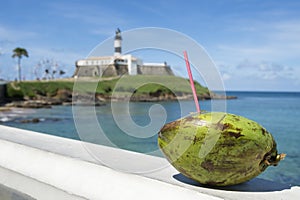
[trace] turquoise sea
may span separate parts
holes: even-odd
[[[98,107],[76,107],[75,109],[70,106],[56,106],[51,109],[15,109],[9,112],[0,112],[0,124],[44,133],[73,139],[82,140],[129,150],[133,151],[162,156],[157,147],[157,137],[156,133],[160,128],[164,122],[169,122],[195,111],[194,101],[181,101],[181,105],[176,101],[170,102],[159,102],[151,103],[147,102],[125,103],[113,103],[114,110],[118,119],[114,119],[111,104]],[[287,157],[276,167],[270,167],[258,177],[290,185],[296,185],[300,186],[300,130],[299,126],[300,114],[300,93],[290,92],[227,92],[228,95],[233,95],[239,98],[226,101],[226,106],[227,112],[244,116],[258,122],[268,130],[274,137],[277,143],[278,152],[286,153]],[[203,110],[211,111],[211,101],[200,101],[200,105]],[[25,119],[32,119],[34,118],[40,118],[40,123],[21,123]],[[149,114],[149,110],[153,117],[153,126],[149,125],[151,121]],[[137,126],[130,129],[126,125],[130,126],[131,122]],[[152,106],[159,103],[163,108],[156,106]],[[130,113],[128,117],[126,107]],[[75,112],[76,124],[74,121],[74,114]],[[120,127],[116,124],[115,120],[117,120]],[[130,130],[137,133],[131,134]]]

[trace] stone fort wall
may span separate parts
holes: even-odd
[[[96,66],[77,66],[77,68],[74,76],[81,77],[89,77],[102,76],[106,77],[113,76],[125,75],[128,74],[128,70],[127,66],[121,65],[104,65],[98,66],[94,65]],[[173,71],[171,70],[170,66],[150,66],[146,65],[148,66],[138,66],[137,69],[137,74],[144,75],[174,75]]]
[[[149,75],[174,75],[173,71],[171,70],[170,66],[139,66],[138,69],[138,74]]]

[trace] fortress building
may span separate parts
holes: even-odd
[[[86,77],[101,76],[108,77],[112,76],[129,75],[136,75],[140,74],[147,75],[174,75],[174,74],[170,67],[166,62],[162,63],[145,63],[140,59],[133,56],[129,54],[122,55],[122,38],[120,29],[117,29],[114,41],[114,55],[110,56],[92,57],[86,58],[88,59],[83,59],[76,61],[76,69],[74,77]]]

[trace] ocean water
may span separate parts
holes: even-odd
[[[51,109],[14,109],[9,112],[0,112],[0,124],[25,129],[31,130],[53,135],[105,145],[158,156],[162,156],[157,146],[157,133],[164,123],[172,121],[195,111],[194,101],[173,101],[156,103],[142,102],[128,103],[120,102],[98,107],[86,107],[56,106]],[[277,148],[279,152],[287,153],[287,157],[277,167],[270,167],[258,177],[265,179],[291,185],[300,185],[300,158],[299,154],[300,138],[300,130],[298,126],[300,117],[300,93],[286,92],[229,92],[226,94],[237,96],[237,99],[225,101],[227,112],[241,115],[258,122],[270,132],[271,132],[277,143]],[[200,105],[203,110],[211,111],[211,101],[200,101]],[[26,119],[33,119],[37,118],[41,121],[38,123],[23,123],[22,121]]]

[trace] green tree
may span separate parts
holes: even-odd
[[[21,76],[22,78],[21,73],[21,60],[23,56],[28,57],[29,57],[27,50],[23,48],[18,47],[13,50],[13,54],[12,56],[13,58],[17,57],[18,59],[18,71],[19,81],[21,81],[22,80]]]

